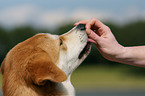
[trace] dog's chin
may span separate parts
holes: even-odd
[[[88,41],[86,45],[79,55],[78,59],[81,61],[82,61],[87,57],[90,52],[91,48],[91,43],[89,42]]]

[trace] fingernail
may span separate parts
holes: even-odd
[[[90,29],[90,25],[86,24],[86,29]]]
[[[88,35],[92,34],[91,33],[91,30],[90,29],[86,29],[87,36]]]
[[[87,23],[85,27],[87,28],[85,29],[88,29]]]

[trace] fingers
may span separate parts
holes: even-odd
[[[91,40],[92,42],[93,43],[96,42],[100,37],[95,32],[89,29],[86,30],[87,33],[89,38],[93,39]],[[92,40],[93,40],[93,41]],[[95,44],[96,44],[96,43]]]
[[[104,28],[105,25],[97,19],[95,18],[90,19],[92,20],[86,20],[80,21],[74,24],[76,26],[81,23],[82,24],[86,24],[86,33],[89,35],[87,36],[91,38],[87,41],[97,44],[97,40],[101,37],[98,35],[100,35],[97,31],[96,34],[93,30],[97,30],[101,28]],[[94,29],[92,29],[92,28],[93,28]]]
[[[95,18],[93,18],[89,21],[88,22],[86,25],[86,29],[91,29],[91,27],[93,27],[100,28],[104,26],[104,24],[97,19]]]
[[[90,42],[96,44],[97,44],[96,41],[95,41],[90,38],[88,38],[88,42]]]
[[[106,26],[105,25],[97,19],[95,18],[90,19],[92,20],[86,20],[80,21],[74,24],[76,26],[81,23],[82,24],[86,24],[86,29],[91,29],[92,27],[99,28]]]

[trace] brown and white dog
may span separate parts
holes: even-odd
[[[1,66],[1,71],[3,75],[3,96],[73,96],[75,95],[75,91],[70,81],[70,78],[72,73],[81,63],[87,56],[89,54],[91,46],[88,42],[88,38],[86,33],[85,30],[85,25],[81,24],[64,34],[59,36],[57,35],[45,34],[41,33],[34,36],[18,44],[8,52]]]

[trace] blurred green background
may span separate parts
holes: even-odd
[[[0,3],[0,63],[2,62],[5,56],[9,50],[17,44],[38,33],[48,33],[60,35],[68,31],[74,27],[74,23],[81,20],[91,19],[89,18],[95,17],[102,21],[105,24],[110,27],[117,40],[121,45],[126,46],[136,46],[145,45],[145,0],[59,0],[61,1],[55,0],[47,0],[43,1],[37,0],[13,0],[9,1],[5,0],[1,0]],[[103,58],[93,44],[91,52],[84,62],[76,69],[72,75],[71,79],[72,83],[76,89],[78,96],[137,96],[145,96],[144,88],[145,90],[145,68],[142,68],[114,62],[109,61]],[[0,74],[0,87],[2,83],[2,77]],[[118,91],[120,91],[115,95],[111,95]],[[106,95],[102,95],[101,93],[106,93]],[[133,92],[137,92],[136,94]]]
[[[109,61],[103,58],[93,44],[92,49],[90,54],[87,58],[77,70],[73,73],[72,77],[72,81],[75,87],[81,90],[97,88],[106,88],[110,89],[117,88],[123,88],[121,89],[128,88],[145,88],[145,69],[143,68],[136,67]],[[30,37],[38,33],[45,33],[62,34],[65,32],[69,31],[70,29],[74,27],[74,22],[69,22],[71,23],[65,23],[65,25],[62,25],[58,27],[58,29],[52,31],[45,29],[36,29],[30,26],[26,26],[14,28],[13,30],[7,30],[4,28],[0,27],[0,47],[1,51],[0,56],[0,63],[3,60],[7,52],[14,46],[20,42],[25,40]],[[125,46],[129,46],[144,45],[145,43],[145,22],[140,21],[136,21],[138,22],[131,23],[124,26],[117,26],[108,22],[104,22],[106,25],[110,27],[112,31],[119,43]]]

